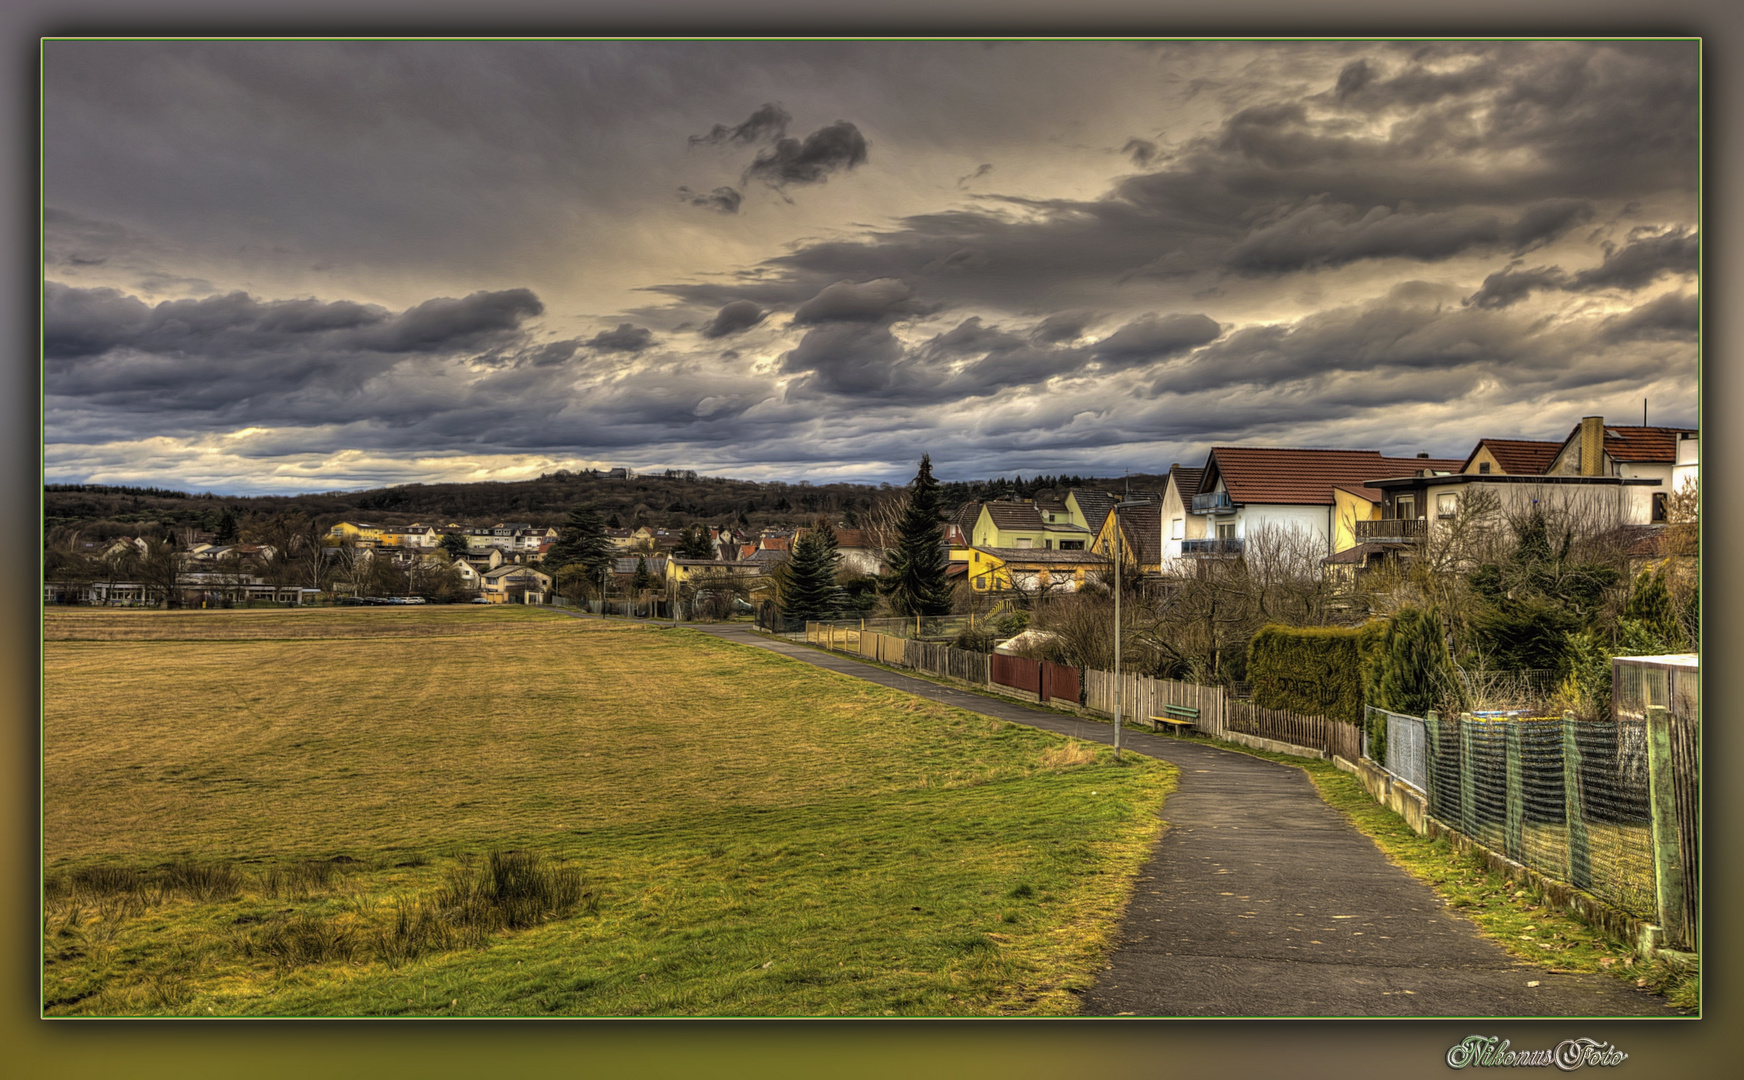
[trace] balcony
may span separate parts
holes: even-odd
[[[1372,542],[1381,543],[1421,543],[1427,538],[1427,520],[1418,518],[1359,521],[1355,523],[1355,538],[1358,543]]]
[[[1193,495],[1191,511],[1196,514],[1212,514],[1233,513],[1235,508],[1227,491],[1220,491],[1210,493]]]
[[[1183,557],[1230,557],[1242,555],[1244,542],[1242,538],[1224,538],[1220,539],[1181,540],[1181,550]]]

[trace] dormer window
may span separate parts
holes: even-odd
[[[1479,474],[1487,475],[1491,473],[1491,466],[1489,462],[1479,462],[1478,469]]]

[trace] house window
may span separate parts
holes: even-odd
[[[1662,523],[1667,521],[1667,493],[1652,493],[1651,521],[1655,523]]]
[[[1014,540],[1014,546],[1017,548],[1032,548],[1034,539],[1026,537],[1019,537]]]
[[[1478,466],[1478,473],[1487,475],[1491,473],[1491,464],[1488,462],[1480,462]]]
[[[1220,540],[1228,540],[1236,538],[1236,527],[1234,522],[1220,522],[1216,524],[1216,538]]]
[[[1450,519],[1457,516],[1458,505],[1458,496],[1454,493],[1446,493],[1437,495],[1437,517],[1444,519]]]
[[[1176,540],[1180,540],[1184,538],[1184,519],[1179,517],[1171,519],[1171,539]]]
[[[1395,519],[1402,520],[1416,517],[1414,496],[1401,496],[1396,499],[1394,504],[1395,514]]]

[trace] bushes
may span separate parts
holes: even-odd
[[[1374,648],[1383,629],[1379,623],[1352,629],[1328,628],[1296,629],[1273,625],[1262,628],[1250,642],[1246,672],[1255,704],[1359,724],[1363,721],[1364,692],[1363,675],[1365,654]]]

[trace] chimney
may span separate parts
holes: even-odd
[[[1603,452],[1604,420],[1602,416],[1583,417],[1580,426],[1580,476],[1603,476]]]
[[[1418,452],[1416,455],[1417,458],[1422,459],[1426,459],[1430,457],[1429,452]]]

